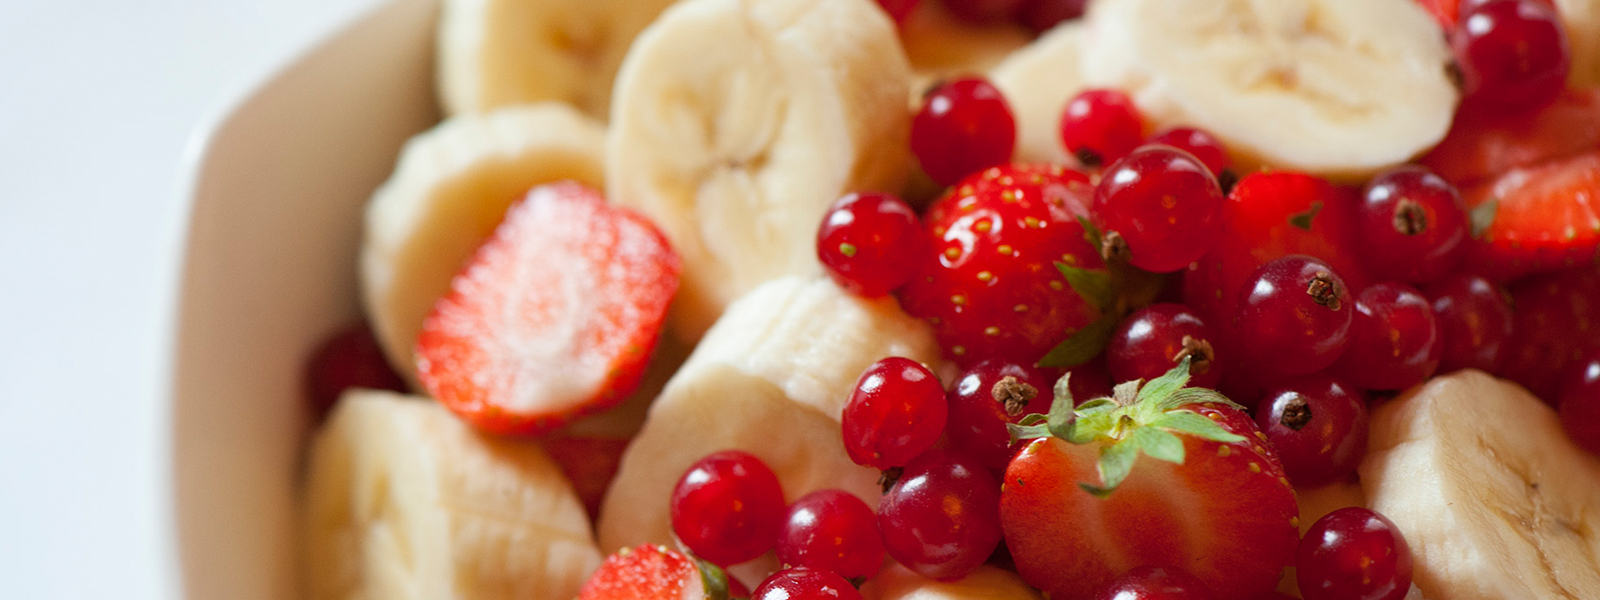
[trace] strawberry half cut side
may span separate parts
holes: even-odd
[[[1112,397],[1092,399],[1075,408],[1065,378],[1055,386],[1055,401],[1048,415],[1032,415],[1011,428],[1015,437],[1029,441],[1007,467],[1001,497],[1001,522],[1008,548],[1024,581],[1057,598],[1090,598],[1120,574],[1144,564],[1176,567],[1195,575],[1220,598],[1246,598],[1273,589],[1291,558],[1298,538],[1296,501],[1277,457],[1246,413],[1215,390],[1187,387],[1189,362],[1186,358],[1177,368],[1147,383],[1136,380],[1116,386]]]
[[[631,549],[625,548],[605,559],[579,592],[576,600],[730,600],[730,580],[720,568],[677,551],[662,546],[646,544]]]
[[[1472,212],[1473,236],[1466,244],[1466,269],[1496,281],[1509,281],[1528,274],[1558,271],[1585,265],[1594,260],[1600,241],[1600,150],[1530,167],[1514,169],[1484,185],[1463,190],[1463,198]]]
[[[600,193],[577,183],[563,182],[534,188],[525,199],[510,208],[504,221],[452,281],[451,289],[426,318],[416,346],[419,380],[431,395],[475,427],[497,434],[535,434],[548,431],[575,418],[609,408],[625,399],[638,385],[661,332],[666,313],[679,284],[682,262],[662,233],[647,219],[629,210],[607,204]]]

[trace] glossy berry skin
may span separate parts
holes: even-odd
[[[984,170],[956,186],[930,206],[924,218],[925,233],[932,239],[918,275],[899,292],[902,305],[909,314],[929,321],[946,356],[963,367],[991,357],[1023,364],[1034,364],[1057,344],[1099,317],[1099,309],[1073,291],[1053,263],[1060,262],[1088,270],[1104,266],[1096,250],[1085,238],[1078,216],[1087,217],[1092,188],[1086,175],[1052,165],[1012,165]]]
[[[1434,281],[1452,272],[1462,256],[1463,243],[1469,236],[1470,224],[1464,203],[1456,189],[1443,179],[1420,166],[1406,165],[1378,175],[1366,187],[1358,212],[1361,242],[1357,247],[1367,269],[1377,277],[1416,284]]]
[[[913,119],[910,140],[911,149],[925,172],[940,185],[952,185],[967,176],[989,167],[1009,162],[1014,148],[1016,133],[1016,125],[1012,110],[998,89],[982,77],[968,77],[944,83],[927,94],[920,109]]]
[[[1305,534],[1296,551],[1295,564],[1298,587],[1305,600],[1399,600],[1407,594],[1412,580],[1413,561],[1408,544],[1394,523],[1380,514],[1364,508],[1350,507],[1333,511],[1317,521]]]
[[[1356,386],[1371,390],[1401,390],[1423,382],[1438,369],[1442,347],[1432,307],[1428,299],[1415,289],[1400,283],[1380,283],[1369,287],[1357,296],[1347,348],[1333,370]]]
[[[1339,480],[1353,473],[1366,452],[1368,432],[1367,398],[1363,392],[1338,378],[1318,374],[1295,379],[1267,393],[1256,411],[1257,424],[1277,451],[1289,479],[1299,487],[1315,487]]]
[[[1094,600],[1214,600],[1214,597],[1204,583],[1186,572],[1175,568],[1145,565],[1130,570],[1120,576],[1096,596]]]
[[[1533,0],[1497,0],[1482,5],[1463,15],[1450,40],[1461,73],[1466,102],[1501,108],[1507,111],[1520,111],[1545,105],[1562,92],[1571,64],[1571,49],[1559,15],[1547,5]]]
[[[1557,404],[1560,421],[1568,436],[1579,446],[1591,453],[1600,455],[1600,352],[1592,352],[1569,370],[1569,374],[1560,394]]]
[[[1352,298],[1343,280],[1326,263],[1304,255],[1291,255],[1266,263],[1245,283],[1234,323],[1238,344],[1265,368],[1286,375],[1311,373],[1332,365],[1346,348],[1353,315]]]
[[[1231,160],[1223,143],[1213,135],[1201,129],[1189,127],[1176,127],[1161,131],[1151,136],[1146,143],[1167,145],[1186,151],[1202,162],[1216,177],[1221,177],[1223,172],[1231,165]]]
[[[1037,33],[1041,33],[1065,21],[1080,18],[1084,12],[1089,0],[1024,0],[1023,4],[1019,10],[1018,19],[1021,24]]]
[[[1504,289],[1482,277],[1457,274],[1423,290],[1431,303],[1440,338],[1440,364],[1437,373],[1449,373],[1460,369],[1473,368],[1493,373],[1499,368],[1503,352],[1512,334],[1512,311],[1507,302],[1509,296]]]
[[[773,548],[786,509],[781,487],[776,475],[756,456],[737,450],[727,450],[711,454],[692,465],[677,483],[671,497],[670,508],[673,531],[684,544],[700,558],[721,566],[733,565],[753,559]]]
[[[1144,136],[1142,117],[1130,98],[1122,92],[1109,89],[1090,89],[1075,95],[1066,105],[1060,124],[1060,133],[1063,146],[1086,166],[1093,167],[1108,165],[1121,159],[1141,144]]]
[[[1555,406],[1564,378],[1569,369],[1591,351],[1600,349],[1600,272],[1592,268],[1581,268],[1565,272],[1530,278],[1511,286],[1513,314],[1513,334],[1508,341],[1497,375],[1521,384],[1551,406]]]
[[[817,235],[817,256],[829,276],[841,287],[856,295],[870,297],[884,295],[904,285],[914,274],[926,240],[921,231],[921,224],[914,210],[902,200],[890,194],[869,192],[847,194],[835,202],[825,215]]]
[[[751,600],[863,600],[860,592],[844,578],[832,572],[802,567],[792,567],[777,572],[767,577],[750,596]]]
[[[321,422],[347,388],[364,388],[403,392],[407,390],[406,383],[390,367],[370,329],[364,321],[344,327],[322,341],[306,363],[305,379],[309,409],[314,421]]]
[[[1187,355],[1191,361],[1189,386],[1215,388],[1221,379],[1223,363],[1218,359],[1212,342],[1215,335],[1202,319],[1185,305],[1164,302],[1141,309],[1128,316],[1113,334],[1106,351],[1108,369],[1113,380],[1119,382],[1137,379],[1152,380],[1173,368]]]
[[[1150,272],[1163,273],[1183,269],[1206,253],[1216,241],[1220,232],[1217,222],[1224,198],[1216,178],[1204,164],[1187,152],[1165,145],[1146,145],[1138,148],[1107,169],[1095,191],[1093,212],[1108,245],[1102,253],[1126,251],[1128,263]],[[1126,247],[1113,250],[1113,238],[1119,238]]]
[[[883,561],[884,552],[873,511],[858,497],[838,489],[822,489],[810,493],[796,500],[789,508],[776,545],[777,556],[782,564],[828,571],[846,578],[869,578],[877,573]]]
[[[952,445],[997,472],[1003,470],[1013,454],[1006,424],[1019,422],[1026,414],[1045,413],[1053,401],[1054,379],[1042,370],[1029,366],[998,360],[984,360],[965,370],[947,393],[949,412],[946,431]]]
[[[961,578],[988,559],[1000,542],[999,504],[1000,484],[978,461],[960,452],[936,449],[924,453],[907,464],[902,475],[879,501],[878,524],[888,554],[910,570],[929,578],[948,581]]]
[[[903,466],[914,457],[933,446],[945,426],[948,410],[942,384],[928,369],[915,361],[900,357],[889,357],[874,363],[859,378],[841,414],[842,433],[846,450],[853,461],[861,465],[881,469]]]

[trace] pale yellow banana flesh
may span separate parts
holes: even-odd
[[[1082,23],[1075,21],[1062,24],[1046,32],[1030,44],[1008,56],[990,71],[991,82],[1002,92],[1012,109],[1017,128],[1017,139],[1013,160],[1020,162],[1047,162],[1075,167],[1080,166],[1078,160],[1067,153],[1061,141],[1059,125],[1065,107],[1072,97],[1085,89],[1081,72],[1080,59],[1083,30]]]

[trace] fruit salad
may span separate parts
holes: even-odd
[[[301,489],[301,571],[308,598],[906,600],[1600,599],[1600,12],[1597,0],[442,0],[437,43],[439,96],[447,117],[405,145],[391,177],[368,200],[359,274],[366,319],[332,336],[308,361],[310,408],[318,420]]]

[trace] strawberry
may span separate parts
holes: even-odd
[[[1058,271],[1056,263],[1080,270],[1100,269],[1103,264],[1095,248],[1087,241],[1080,219],[1087,216],[1093,188],[1087,175],[1054,165],[1011,165],[991,168],[964,179],[931,205],[925,216],[925,227],[932,241],[919,273],[901,292],[900,298],[908,313],[930,321],[947,356],[965,366],[990,358],[1029,365],[1041,359],[1050,349],[1091,323],[1101,314],[1098,305],[1083,298]]]
[[[1538,110],[1522,113],[1466,108],[1458,112],[1447,137],[1418,161],[1459,188],[1474,186],[1515,168],[1531,166],[1588,152],[1600,146],[1600,88],[1568,89],[1552,103]]]
[[[632,549],[624,549],[606,558],[577,594],[577,600],[728,600],[730,596],[730,583],[735,583],[720,568],[663,546],[645,544]]]
[[[1591,267],[1531,278],[1511,287],[1513,314],[1513,334],[1507,341],[1498,375],[1519,383],[1547,402],[1554,405],[1563,373],[1590,351],[1600,348],[1600,272]]]
[[[498,434],[536,434],[619,403],[638,386],[679,282],[682,263],[663,234],[645,218],[629,210],[608,205],[599,193],[574,182],[538,186],[509,209],[505,220],[452,280],[451,289],[426,318],[416,346],[419,381],[432,396],[477,428]]]
[[[1463,198],[1473,215],[1474,237],[1466,242],[1466,269],[1493,280],[1506,282],[1528,274],[1569,269],[1592,261],[1600,244],[1600,149],[1590,152],[1529,167],[1517,167],[1486,184],[1463,190]]]
[[[1030,417],[1011,429],[1018,439],[1031,439],[1007,467],[1001,499],[1001,522],[1010,553],[1023,580],[1056,598],[1088,598],[1127,570],[1146,564],[1176,567],[1197,576],[1219,598],[1244,598],[1273,589],[1292,556],[1298,537],[1296,500],[1277,457],[1246,412],[1216,392],[1202,388],[1186,388],[1189,364],[1187,358],[1170,372],[1141,386],[1139,380],[1118,385],[1112,397],[1092,400],[1073,410],[1071,396],[1057,383],[1055,402],[1048,417]]]
[[[1414,0],[1421,6],[1430,13],[1446,32],[1454,29],[1459,18],[1459,10],[1460,0]]]

